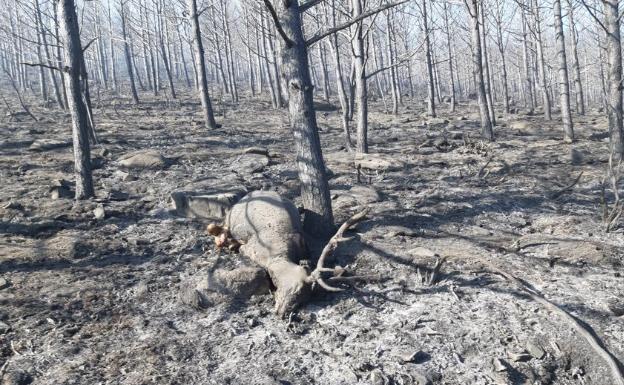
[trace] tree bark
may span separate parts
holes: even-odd
[[[466,0],[471,23],[472,59],[473,57],[473,74],[476,81],[476,85],[478,96],[478,100],[481,123],[481,134],[483,138],[490,141],[494,140],[492,125],[487,104],[486,93],[484,81],[483,65],[481,49],[481,38],[478,0]]]
[[[522,23],[523,64],[525,83],[526,88],[525,97],[526,95],[525,104],[529,109],[529,113],[533,113],[535,108],[534,99],[534,89],[530,70],[529,57],[528,43],[527,34],[527,22],[526,18],[525,3],[520,4],[521,9]]]
[[[199,17],[197,9],[197,0],[188,0],[189,14],[193,30],[193,37],[195,53],[194,54],[198,77],[199,94],[203,110],[205,126],[208,129],[216,129],[217,125],[214,118],[214,114],[209,96],[207,79],[205,65],[204,51],[199,21]]]
[[[86,107],[83,101],[81,79],[83,56],[79,33],[78,22],[73,0],[59,0],[58,9],[60,25],[60,33],[64,47],[64,65],[68,73],[64,74],[67,85],[68,105],[72,118],[72,134],[75,166],[76,188],[75,199],[86,199],[94,196],[90,157],[90,148],[88,134],[89,125]]]
[[[336,81],[339,101],[341,106],[341,110],[342,122],[345,139],[345,145],[348,152],[353,152],[353,144],[351,139],[349,123],[349,106],[346,91],[344,85],[344,78],[342,70],[338,41],[338,34],[334,34],[329,37],[329,44],[331,53],[333,57],[336,74]],[[332,6],[331,11],[331,26],[336,27],[336,12],[335,7]]]
[[[556,38],[556,43],[558,51],[557,55],[559,63],[559,80],[560,102],[561,114],[563,123],[564,137],[564,142],[572,142],[574,138],[573,124],[570,109],[570,102],[567,63],[565,48],[565,42],[562,19],[561,12],[561,0],[553,0],[553,7]]]
[[[356,23],[355,35],[352,40],[353,48],[352,50],[353,54],[355,89],[354,101],[357,107],[356,146],[357,153],[368,153],[368,102],[367,79],[365,63],[365,55],[364,38],[362,28],[362,22]],[[363,11],[362,6],[362,0],[352,0],[352,17],[355,18],[361,15]]]
[[[324,161],[322,155],[313,100],[313,88],[311,83],[306,43],[303,36],[298,1],[285,2],[275,0],[274,4],[277,20],[287,38],[281,51],[282,66],[281,73],[288,90],[288,106],[291,126],[294,135],[299,176],[302,184],[302,199],[305,211],[304,222],[304,228],[308,233],[318,236],[325,237],[330,236],[334,228],[331,202]],[[269,0],[265,0],[265,4],[269,4]]]
[[[552,120],[551,111],[551,106],[550,99],[546,82],[545,61],[543,51],[543,47],[541,25],[541,19],[539,5],[536,0],[533,0],[533,12],[535,20],[535,33],[538,59],[539,73],[539,85],[542,91],[544,115],[547,120]]]
[[[122,36],[124,44],[124,50],[128,75],[130,83],[132,96],[134,104],[138,104],[140,103],[136,87],[132,60],[129,43],[128,41],[129,37],[127,33],[126,25],[125,2],[124,0],[120,0],[120,14],[121,20]]]
[[[430,31],[428,25],[427,0],[422,0],[421,6],[423,29],[425,40],[426,65],[427,69],[427,91],[428,89],[427,109],[428,115],[432,117],[436,117],[435,104],[435,89],[432,59],[430,36]]]
[[[622,63],[621,40],[619,14],[619,0],[603,0],[605,20],[604,23],[607,30],[606,38],[607,50],[608,94],[607,98],[610,140],[610,152],[616,165],[624,156],[624,139],[622,93]]]
[[[486,96],[486,102],[492,127],[496,125],[496,114],[494,108],[494,103],[492,89],[492,79],[490,70],[488,50],[487,49],[487,40],[485,10],[483,7],[483,2],[481,2],[479,9],[480,22],[481,44],[482,59],[483,63],[484,77]]]
[[[571,0],[568,0],[568,14],[570,26],[572,61],[572,69],[574,78],[575,94],[576,113],[580,115],[585,115],[585,105],[583,88],[581,81],[581,74],[578,54],[577,41],[577,33],[574,15],[574,9]]]
[[[449,75],[449,81],[450,103],[449,109],[451,113],[455,112],[456,104],[456,95],[454,77],[453,59],[452,50],[452,43],[450,30],[448,16],[448,4],[443,2],[444,16],[444,22],[445,34],[447,39],[447,43]]]

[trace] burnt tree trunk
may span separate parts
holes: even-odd
[[[558,51],[557,55],[559,60],[559,78],[560,104],[564,133],[564,142],[572,142],[574,138],[573,124],[570,109],[570,101],[568,76],[566,52],[565,51],[565,43],[561,11],[561,0],[554,0],[553,5],[557,49]]]
[[[481,123],[481,134],[483,138],[490,141],[494,140],[494,136],[487,103],[485,86],[484,81],[484,75],[481,48],[481,39],[478,0],[467,0],[467,4],[471,23],[471,30],[472,52],[474,77],[476,80],[476,85],[478,96],[478,100]]]
[[[606,42],[607,46],[607,56],[608,92],[607,97],[610,140],[610,150],[616,165],[618,160],[624,158],[624,144],[622,92],[622,63],[621,40],[619,16],[619,0],[607,0],[603,2],[605,19],[604,23],[607,30]]]
[[[58,4],[58,17],[60,24],[60,35],[64,48],[64,58],[65,78],[68,97],[68,106],[72,119],[72,133],[76,183],[75,199],[86,199],[94,196],[94,191],[90,159],[89,128],[87,109],[82,96],[82,81],[81,76],[82,72],[83,54],[80,40],[78,22],[73,0],[60,0]]]
[[[197,0],[188,0],[189,14],[193,30],[193,36],[195,55],[194,54],[198,77],[198,86],[199,94],[203,110],[203,114],[206,128],[211,129],[216,129],[217,125],[214,118],[214,114],[209,96],[205,65],[204,51],[197,8]]]
[[[311,234],[323,237],[330,235],[334,229],[333,216],[325,166],[321,150],[315,111],[313,103],[313,89],[310,77],[306,42],[303,35],[298,1],[283,2],[275,0],[274,5],[276,28],[282,30],[283,46],[281,50],[281,75],[287,87],[288,93],[288,106],[291,126],[294,135],[299,176],[302,184],[301,191],[305,212],[304,221],[304,229]],[[266,5],[270,8],[270,2],[265,0]]]

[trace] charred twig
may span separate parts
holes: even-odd
[[[441,257],[436,260],[436,263],[428,280],[427,284],[430,286],[434,286],[437,282],[440,271],[442,265],[445,261],[447,257]]]
[[[3,378],[7,368],[10,361],[10,357],[8,357],[0,369],[0,381]]]
[[[492,156],[490,156],[486,162],[479,170],[477,174],[478,179],[479,178],[483,178],[485,177],[490,173],[484,173],[484,172],[488,165],[492,162],[493,158],[493,154]]]
[[[23,100],[21,93],[16,85],[14,80],[8,69],[5,68],[4,70],[8,77],[10,81],[12,87],[16,93],[17,96],[19,101],[22,108],[33,120],[38,122],[38,118],[36,116],[32,114],[29,108],[28,108]]]
[[[575,185],[579,182],[583,174],[582,170],[579,175],[577,177],[572,183],[568,185],[556,192],[550,195],[550,199],[557,199],[563,195],[564,194],[571,191]]]

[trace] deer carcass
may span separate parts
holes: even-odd
[[[215,237],[215,241],[218,247],[227,247],[234,251],[238,249],[242,255],[248,257],[267,271],[275,288],[275,312],[281,316],[292,311],[310,295],[312,283],[317,283],[325,289],[335,291],[340,290],[326,284],[321,277],[321,272],[340,272],[342,268],[330,269],[323,267],[324,259],[333,249],[344,231],[364,216],[363,212],[359,217],[344,224],[336,235],[325,248],[318,261],[317,268],[310,273],[297,262],[307,258],[307,249],[304,239],[302,227],[298,210],[293,203],[274,192],[256,191],[247,195],[231,208],[222,226],[212,224],[208,226],[208,232]]]

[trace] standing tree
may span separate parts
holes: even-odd
[[[75,199],[83,199],[94,197],[94,192],[90,159],[89,128],[87,110],[82,93],[82,82],[86,80],[82,78],[83,52],[80,39],[78,23],[74,0],[59,0],[58,5],[58,18],[60,22],[60,34],[64,49],[64,58],[65,78],[68,97],[68,106],[72,119],[72,133],[75,168],[76,186]]]
[[[554,0],[553,7],[555,22],[556,40],[558,52],[559,66],[559,79],[560,101],[561,114],[563,122],[564,136],[564,141],[569,142],[574,141],[573,123],[571,118],[568,74],[563,27],[561,12],[561,0]]]
[[[471,22],[471,35],[472,47],[473,69],[473,75],[476,80],[476,84],[478,96],[478,100],[481,123],[481,134],[483,138],[490,141],[494,140],[492,124],[487,103],[486,92],[484,81],[483,60],[482,61],[481,42],[480,24],[479,11],[479,0],[465,0]]]
[[[302,184],[301,194],[305,211],[304,220],[304,229],[313,235],[325,237],[333,232],[333,216],[325,166],[321,149],[313,100],[313,89],[310,77],[306,42],[303,35],[301,21],[301,12],[298,1],[276,1],[272,5],[270,0],[264,0],[265,4],[274,20],[275,26],[283,42],[283,47],[281,51],[281,74],[288,91],[288,107],[291,127],[295,140],[299,178]]]
[[[203,110],[205,127],[209,129],[216,129],[217,125],[214,118],[214,114],[209,96],[207,79],[205,65],[204,50],[203,46],[196,0],[188,0],[189,14],[193,30],[193,36],[195,55],[194,54],[196,68],[198,79],[198,90]]]
[[[624,139],[622,93],[622,61],[621,42],[620,25],[619,0],[603,0],[605,17],[604,24],[606,30],[608,74],[608,93],[607,98],[609,123],[610,141],[610,151],[617,165],[618,160],[624,158]]]

